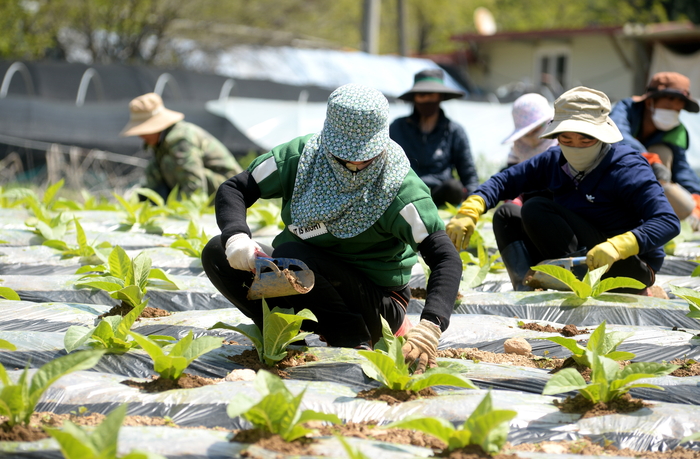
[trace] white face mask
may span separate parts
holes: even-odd
[[[675,110],[668,109],[654,108],[652,104],[652,121],[655,127],[660,130],[664,131],[668,131],[673,129],[681,124],[679,118],[680,112]]]
[[[567,161],[576,171],[580,172],[584,171],[594,163],[600,153],[602,146],[602,142],[598,141],[597,143],[589,147],[580,148],[570,147],[564,145],[560,145],[562,153]]]

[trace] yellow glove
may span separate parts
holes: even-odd
[[[478,219],[486,210],[486,204],[482,197],[475,195],[470,195],[467,200],[463,202],[458,211],[457,215],[452,218],[448,223],[446,227],[446,231],[451,240],[458,251],[466,249],[469,245],[469,241],[475,229]]]
[[[639,253],[639,248],[637,240],[632,232],[627,232],[609,239],[607,241],[595,246],[587,253],[586,260],[588,267],[592,270],[600,267],[606,265],[610,268],[614,262],[628,258]]]

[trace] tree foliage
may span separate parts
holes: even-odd
[[[68,45],[78,43],[85,47],[89,60],[97,62],[165,63],[176,59],[165,51],[166,44],[176,37],[190,38],[206,43],[208,47],[217,48],[244,43],[268,45],[307,45],[361,49],[363,1],[347,0],[194,0],[0,0],[0,58],[33,59],[51,55],[66,56]],[[492,12],[499,31],[515,31],[621,25],[627,22],[645,23],[689,20],[700,24],[700,3],[696,0],[585,0],[577,2],[565,0],[432,0],[404,0],[406,8],[406,29],[409,51],[413,54],[449,52],[460,47],[451,37],[457,34],[475,32],[473,13],[477,7],[486,7]],[[398,0],[382,0],[381,5],[380,53],[398,53]]]

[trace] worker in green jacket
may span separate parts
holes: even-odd
[[[184,121],[184,114],[165,108],[161,97],[155,93],[148,93],[132,100],[129,105],[130,113],[130,121],[121,132],[121,136],[140,136],[144,141],[145,148],[152,150],[153,157],[146,169],[145,186],[154,190],[165,199],[177,185],[182,194],[187,196],[201,190],[208,194],[213,194],[225,180],[242,171],[234,156],[219,140],[197,125]]]
[[[436,365],[438,340],[449,323],[458,290],[462,267],[458,254],[447,235],[428,188],[413,171],[401,147],[389,138],[389,107],[387,99],[377,90],[356,83],[337,88],[329,97],[325,122],[321,133],[296,138],[257,158],[247,170],[226,181],[219,189],[215,200],[217,221],[222,233],[211,240],[202,252],[202,264],[207,275],[217,289],[261,329],[263,319],[262,300],[247,300],[247,292],[253,281],[256,257],[267,254],[275,258],[295,258],[305,263],[314,272],[315,284],[309,293],[265,299],[270,307],[292,308],[297,312],[305,308],[314,313],[319,322],[304,321],[302,329],[319,334],[331,346],[368,349],[382,337],[382,316],[396,335],[405,335],[404,356],[419,372]],[[265,248],[252,239],[246,220],[246,209],[259,199],[281,198],[284,228],[273,241],[273,248]],[[427,286],[427,297],[420,322],[412,328],[406,316],[410,294],[409,281],[419,252],[431,270]]]

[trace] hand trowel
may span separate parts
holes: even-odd
[[[255,262],[255,276],[247,295],[248,300],[286,296],[308,293],[313,287],[315,280],[313,271],[301,260],[290,258],[274,258],[258,255]]]

